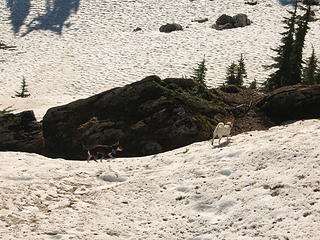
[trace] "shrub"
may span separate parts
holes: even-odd
[[[257,89],[257,82],[255,78],[250,84],[249,87],[251,89]]]

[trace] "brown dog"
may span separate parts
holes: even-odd
[[[115,158],[117,153],[118,152],[123,151],[123,149],[118,140],[115,144],[111,145],[96,145],[89,149],[88,150],[88,156],[87,160],[89,163],[89,160],[93,160],[97,162],[97,159],[100,159],[100,162],[107,157],[110,158]]]

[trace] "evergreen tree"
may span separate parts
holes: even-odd
[[[247,77],[246,69],[245,68],[245,64],[243,56],[243,54],[242,53],[239,62],[238,60],[238,65],[233,62],[227,69],[226,84],[229,85],[233,85],[242,86],[245,78]]]
[[[286,24],[285,29],[287,30],[280,35],[284,36],[281,38],[282,45],[275,49],[271,49],[277,53],[277,56],[272,59],[276,62],[266,67],[266,69],[276,69],[276,71],[269,75],[268,79],[263,83],[264,87],[268,90],[273,90],[282,86],[290,85],[291,81],[290,76],[293,68],[292,63],[292,54],[294,41],[295,23],[297,15],[297,1],[294,7],[294,11],[289,11],[292,17],[288,18],[284,18],[282,22]]]
[[[315,82],[316,84],[320,84],[320,69],[317,69],[316,73],[315,74]]]
[[[243,54],[241,54],[240,59],[238,65],[238,72],[241,74],[243,78],[247,78],[247,74],[246,70],[245,65]]]
[[[241,86],[243,85],[244,79],[245,78],[247,77],[246,69],[245,68],[245,64],[243,56],[243,54],[241,54],[240,59],[238,63],[237,70],[236,78],[236,82],[237,84],[235,85]]]
[[[237,71],[238,65],[233,62],[227,69],[226,84],[229,85],[237,85]]]
[[[315,55],[315,52],[313,47],[312,49],[312,53],[308,60],[307,59],[307,64],[305,68],[303,70],[303,83],[308,84],[313,84],[317,83],[317,71],[318,73],[317,64],[318,61]]]
[[[26,82],[25,77],[23,77],[21,85],[21,90],[20,92],[18,91],[17,90],[15,96],[18,97],[25,98],[30,96],[29,91],[28,93],[27,86],[28,86]]]
[[[257,82],[255,78],[250,84],[249,87],[251,89],[257,89]]]
[[[306,11],[304,15],[297,18],[298,20],[298,26],[295,35],[295,39],[293,47],[292,58],[292,71],[291,73],[289,85],[300,83],[302,79],[302,75],[303,53],[304,44],[306,35],[309,28],[308,25],[311,19],[311,7],[309,4],[307,8],[302,8]]]
[[[199,63],[198,63],[196,68],[193,69],[193,76],[192,74],[191,79],[203,86],[206,87],[207,87],[205,83],[205,78],[207,69],[205,65],[205,58],[203,58],[203,60]]]

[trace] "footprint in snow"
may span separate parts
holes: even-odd
[[[103,174],[99,176],[98,177],[98,178],[104,181],[109,182],[122,182],[126,181],[126,178],[119,177],[118,175],[108,174]]]

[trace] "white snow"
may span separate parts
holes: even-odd
[[[101,163],[70,161],[58,159],[50,159],[34,154],[6,152],[0,152],[0,239],[7,239],[166,239],[285,239],[298,240],[303,239],[318,240],[320,235],[319,223],[320,219],[320,153],[318,144],[320,137],[320,120],[306,120],[272,128],[267,131],[255,131],[234,136],[229,143],[222,142],[222,146],[211,146],[210,141],[200,142],[166,153],[141,158],[115,159]]]
[[[320,152],[319,148],[320,132],[320,120],[314,119],[290,123],[264,131],[255,131],[233,136],[228,144],[222,140],[221,146],[211,146],[209,141],[196,143],[170,152],[141,158],[115,159],[101,163],[50,159],[34,154],[15,152],[0,152],[0,240],[26,239],[75,240],[132,239],[245,240],[249,239],[263,240],[320,240]],[[0,109],[11,105],[18,111],[33,109],[39,121],[49,107],[64,104],[76,99],[87,97],[102,91],[137,81],[153,73],[163,78],[190,75],[193,67],[205,57],[208,69],[207,82],[209,86],[217,86],[223,82],[226,68],[232,61],[237,61],[242,52],[245,56],[249,78],[247,84],[255,78],[261,83],[268,74],[261,66],[271,61],[272,48],[277,47],[283,27],[280,23],[290,6],[281,6],[277,0],[258,1],[256,6],[245,5],[243,0],[188,0],[174,1],[160,0],[80,1],[79,9],[72,8],[70,17],[60,35],[49,30],[35,30],[22,37],[33,18],[44,14],[46,5],[44,0],[32,0],[29,14],[18,33],[13,35],[7,4],[15,2],[1,0],[0,9],[1,41],[9,45],[17,45],[17,51],[0,51]],[[223,31],[216,31],[210,27],[222,13],[233,15],[245,12],[253,22],[252,26]],[[310,55],[311,43],[316,47],[320,44],[319,22],[313,22],[306,43],[305,56]],[[159,27],[168,22],[175,22],[183,25],[184,31],[167,34],[159,33]],[[19,89],[23,75],[29,85],[30,98],[23,99],[10,97]],[[200,24],[190,20],[207,17],[210,21]],[[78,3],[71,1],[46,1],[50,3]],[[138,26],[144,31],[132,32]]]
[[[22,37],[27,31],[26,25],[39,15],[43,16],[46,9],[45,0],[33,0],[27,16],[17,35],[13,34],[7,3],[19,2],[1,0],[0,11],[1,40],[7,44],[17,46],[17,51],[1,51],[0,78],[0,103],[5,106],[13,105],[16,110],[33,109],[40,120],[48,108],[80,98],[87,97],[102,91],[137,81],[149,75],[156,74],[162,78],[190,76],[194,67],[205,57],[207,69],[207,85],[216,86],[224,82],[227,66],[240,59],[240,53],[244,54],[248,75],[247,85],[256,78],[259,83],[263,82],[269,73],[262,66],[272,62],[271,56],[275,53],[270,49],[279,46],[280,32],[284,31],[282,21],[291,5],[282,6],[277,0],[259,0],[256,6],[245,5],[243,0],[182,0],[178,1],[158,0],[126,0],[118,1],[94,0],[46,1],[57,6],[55,10],[63,8],[70,9],[70,17],[64,22],[67,26],[63,27],[61,35],[49,30],[35,30]],[[224,13],[232,16],[239,13],[245,13],[254,22],[250,26],[222,31],[218,31],[211,28],[218,17]],[[305,57],[309,57],[312,43],[315,47],[320,44],[319,22],[312,22],[306,43]],[[11,98],[19,88],[24,75],[29,86],[30,98],[21,101]],[[168,34],[159,32],[160,25],[175,22],[181,24],[185,30]],[[191,22],[193,18],[206,17],[210,20],[204,23]],[[138,32],[132,32],[138,26],[144,30]],[[319,6],[314,9],[319,15]],[[76,3],[80,4],[76,12]]]

